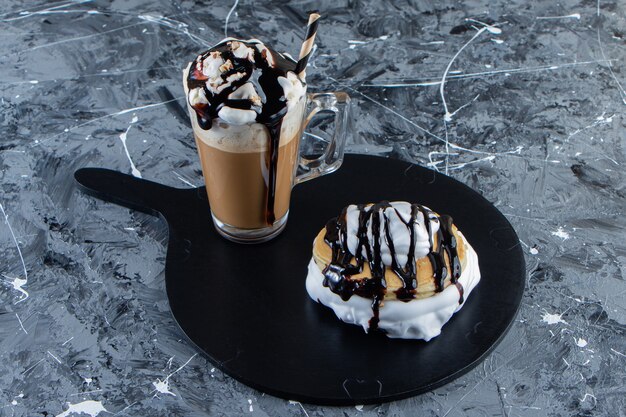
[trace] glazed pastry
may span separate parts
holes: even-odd
[[[480,278],[477,255],[465,238],[452,222],[451,216],[440,215],[421,205],[404,202],[383,202],[377,204],[348,205],[338,217],[330,220],[314,240],[306,287],[311,298],[331,308],[342,321],[362,326],[367,333],[379,329],[391,338],[422,339],[427,341],[440,334],[442,326],[460,309]]]

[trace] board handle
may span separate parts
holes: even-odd
[[[157,183],[112,170],[101,168],[81,168],[74,172],[74,177],[80,189],[88,195],[132,209],[156,216],[165,215],[162,210],[165,206],[163,199],[180,190]]]

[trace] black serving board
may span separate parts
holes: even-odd
[[[342,405],[377,403],[404,398],[432,390],[468,372],[490,353],[511,326],[521,301],[525,283],[525,262],[517,235],[508,221],[495,207],[474,190],[451,178],[422,167],[401,161],[376,157],[347,155],[339,172],[299,185],[294,189],[288,225],[282,234],[270,242],[257,245],[242,245],[227,241],[214,230],[204,187],[193,189],[177,189],[106,169],[86,168],[76,171],[75,178],[85,192],[104,200],[163,217],[170,227],[165,273],[167,295],[172,312],[181,329],[216,367],[245,384],[267,393],[288,399],[317,404]],[[450,215],[478,254],[482,280],[470,295],[462,310],[445,325],[441,335],[429,342],[389,339],[379,334],[366,335],[362,329],[339,321],[331,310],[311,300],[304,289],[313,238],[331,217],[335,217],[347,204],[374,202],[381,200],[404,200],[423,204],[440,213]]]

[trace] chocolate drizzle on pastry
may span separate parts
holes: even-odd
[[[372,300],[373,316],[369,323],[369,331],[377,330],[380,306],[387,291],[385,272],[386,266],[383,262],[381,251],[381,238],[385,240],[391,254],[391,264],[389,268],[402,280],[402,288],[395,291],[397,299],[406,302],[415,298],[417,286],[417,275],[415,254],[416,238],[415,228],[420,226],[418,222],[418,212],[422,214],[424,225],[427,232],[430,246],[428,257],[433,269],[433,277],[436,292],[443,292],[445,280],[450,276],[450,282],[458,288],[460,296],[459,304],[463,303],[463,287],[458,280],[461,275],[461,266],[457,251],[457,242],[452,230],[452,218],[448,216],[438,216],[427,208],[418,204],[411,204],[410,216],[407,221],[391,203],[385,201],[372,205],[356,205],[359,213],[356,250],[352,254],[348,247],[347,213],[348,207],[344,208],[339,217],[330,220],[326,226],[325,242],[331,247],[332,256],[330,264],[323,270],[324,279],[323,285],[346,301],[354,294]],[[401,222],[407,227],[410,237],[408,254],[406,264],[399,266],[390,226],[390,219],[384,212],[389,209],[394,210]],[[351,279],[352,275],[360,274],[366,261],[371,271],[371,277],[367,278]],[[433,241],[431,222],[439,222],[436,248]],[[371,227],[371,235],[368,237],[368,227]],[[452,269],[450,274],[448,266]]]
[[[280,135],[283,118],[287,112],[287,102],[283,88],[278,81],[279,77],[287,77],[287,73],[295,69],[296,62],[268,48],[259,41],[232,40],[226,40],[200,55],[191,64],[186,82],[189,90],[201,88],[207,102],[190,103],[197,116],[198,125],[205,130],[210,129],[220,110],[225,107],[241,110],[253,110],[257,113],[255,121],[266,126],[270,137],[267,156],[268,176],[267,184],[266,221],[270,226],[275,220],[274,206],[276,189],[276,176]],[[211,80],[202,71],[203,61],[212,56],[221,58],[225,63],[218,80]],[[261,100],[237,99],[228,97],[247,82],[252,83],[259,94]],[[237,57],[234,51],[242,45],[253,51],[253,56]],[[218,87],[210,89],[207,84],[212,82]]]

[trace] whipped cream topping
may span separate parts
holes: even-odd
[[[414,246],[413,253],[416,259],[429,255],[431,243],[439,229],[439,221],[432,211],[425,206],[423,211],[417,211],[415,221],[411,222],[412,206],[409,202],[398,201],[390,202],[388,206],[374,212],[369,218],[366,224],[369,246],[373,247],[375,240],[380,242],[380,254],[384,265],[392,267],[394,257],[398,265],[406,265],[408,260],[409,252],[412,242]],[[351,254],[355,255],[359,244],[358,233],[361,211],[357,205],[349,205],[345,213],[347,228],[347,247]],[[379,224],[384,225],[377,232],[377,236],[373,236],[372,223],[375,215]],[[365,245],[361,250],[361,255],[364,259],[370,261]],[[425,222],[424,213],[428,213],[429,228]],[[389,244],[391,240],[394,248],[393,255]],[[364,208],[365,212],[369,212],[374,206]],[[389,239],[385,236],[388,231]]]
[[[278,81],[283,89],[284,93],[284,97],[286,98],[288,110],[291,110],[295,106],[296,106],[300,98],[303,97],[306,91],[306,88],[300,80],[300,78],[293,72],[288,72],[286,77],[278,77]]]
[[[386,300],[380,308],[378,315],[378,326],[389,338],[418,339],[428,341],[440,334],[443,326],[449,321],[453,314],[462,308],[468,296],[480,281],[480,273],[477,254],[460,232],[456,232],[462,237],[465,248],[465,263],[458,281],[464,290],[464,299],[460,304],[458,286],[450,285],[443,290],[428,298],[416,299],[406,302],[398,300]],[[312,299],[332,309],[340,320],[346,323],[361,326],[367,333],[370,328],[370,322],[373,316],[371,299],[355,295],[345,301],[339,296],[323,285],[325,276],[312,258],[308,266],[308,275],[306,281],[306,288],[309,295]]]
[[[185,85],[189,104],[197,114],[199,126],[206,130],[210,129],[214,119],[218,118],[230,124],[241,125],[256,122],[268,125],[276,123],[306,95],[306,84],[293,72],[297,62],[289,56],[275,52],[257,39],[242,40],[231,38],[226,38],[209,50],[199,55],[185,70]]]

